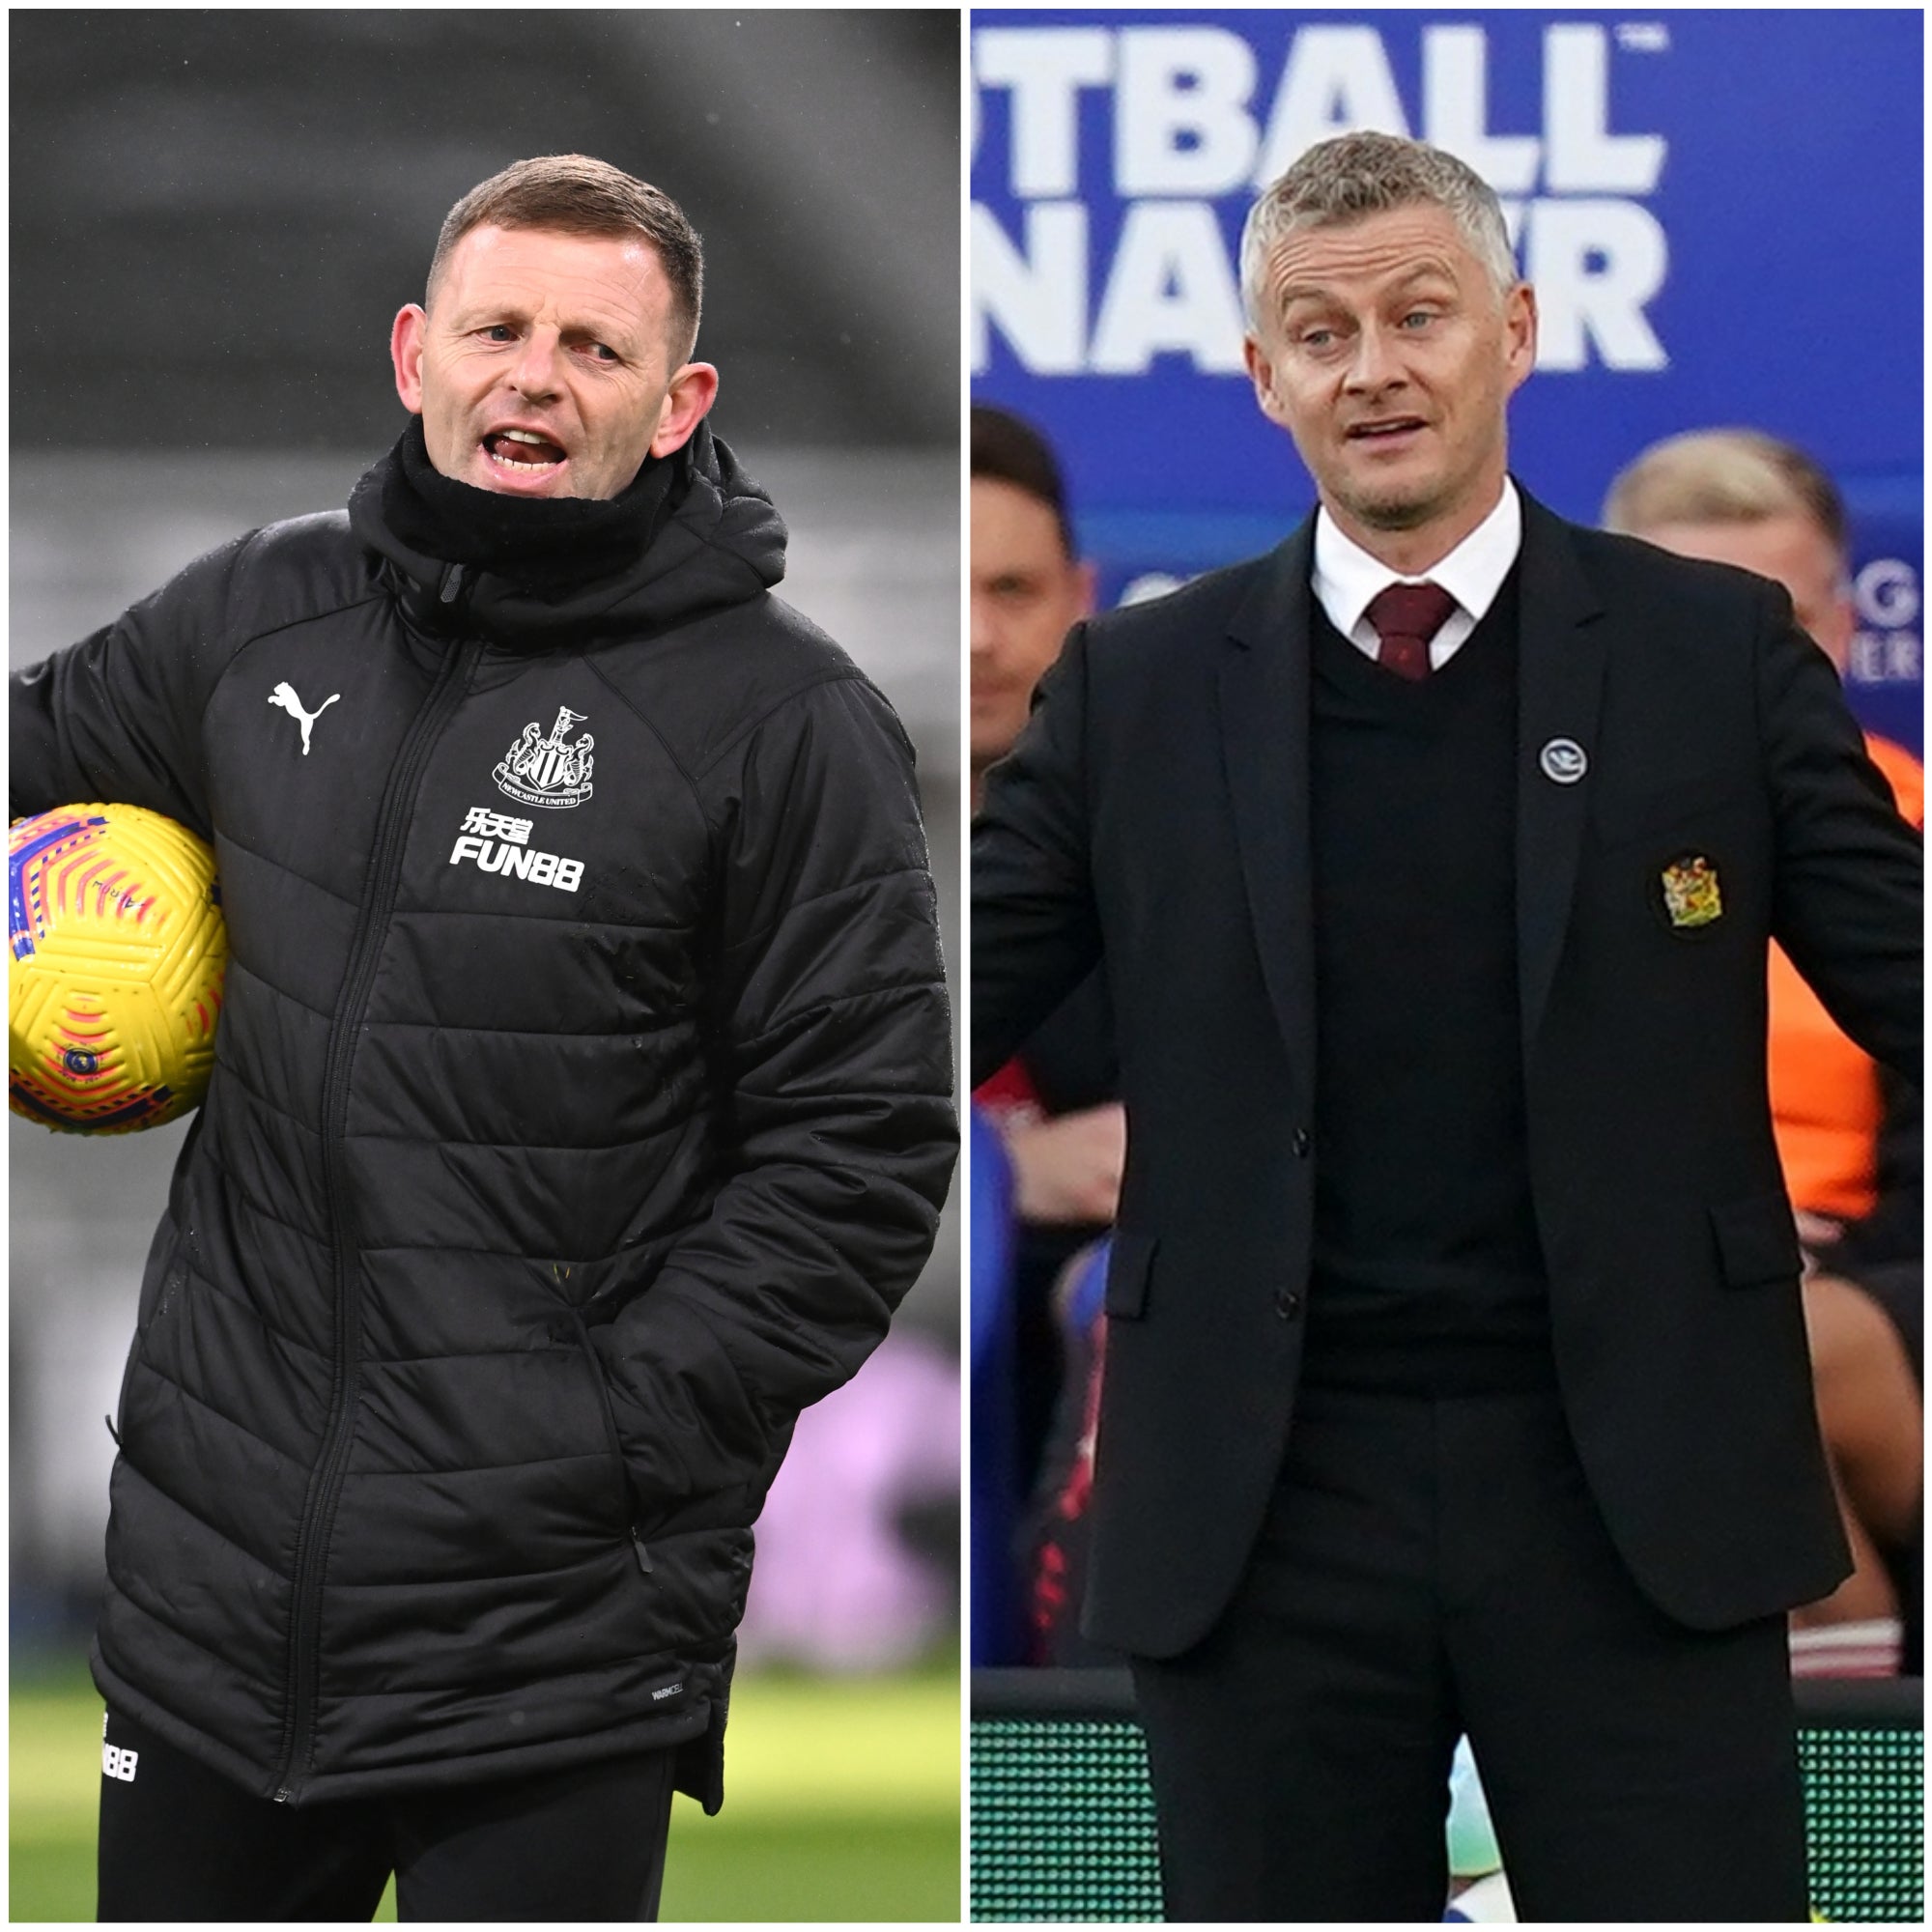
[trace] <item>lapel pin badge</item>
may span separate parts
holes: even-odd
[[[1588,768],[1587,754],[1577,742],[1566,737],[1557,737],[1546,743],[1539,755],[1539,766],[1545,777],[1557,783],[1567,785],[1577,783],[1585,776]]]
[[[1661,875],[1663,907],[1672,929],[1692,930],[1709,925],[1721,918],[1723,909],[1719,875],[1712,862],[1702,854],[1686,854],[1666,866]]]

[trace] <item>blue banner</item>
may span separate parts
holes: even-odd
[[[1654,13],[980,12],[973,30],[972,353],[975,393],[1036,421],[1062,453],[1080,536],[1110,601],[1268,547],[1308,509],[1314,493],[1287,437],[1261,418],[1243,369],[1236,242],[1253,194],[1318,139],[1357,127],[1416,135],[1457,152],[1495,186],[1542,316],[1538,369],[1512,405],[1512,468],[1560,513],[1593,522],[1614,472],[1656,438],[1691,428],[1743,424],[1790,439],[1833,471],[1852,511],[1861,634],[1849,668],[1853,700],[1870,724],[1916,749],[1921,745],[1923,26],[1916,11],[1661,11]]]

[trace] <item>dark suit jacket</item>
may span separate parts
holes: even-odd
[[[1825,1594],[1848,1566],[1815,1425],[1794,1236],[1765,1099],[1766,940],[1775,934],[1846,1031],[1877,1058],[1919,1077],[1919,842],[1892,809],[1825,656],[1793,625],[1784,594],[1761,579],[1565,524],[1523,498],[1516,898],[1529,1162],[1548,1278],[1556,1366],[1575,1440],[1610,1534],[1643,1591],[1684,1624],[1719,1629]],[[1087,1627],[1094,1638],[1150,1656],[1178,1654],[1208,1631],[1240,1577],[1279,1465],[1295,1392],[1311,1246],[1315,1035],[1308,780],[1311,522],[1270,554],[1075,628],[1012,754],[993,771],[972,846],[975,1065],[996,1066],[1098,958],[1114,1001],[1130,1147],[1114,1261]],[[1671,924],[1662,875],[1693,856],[1716,868],[1722,914],[1700,926]],[[1541,750],[1559,738],[1583,748],[1588,770],[1567,784],[1545,775]]]

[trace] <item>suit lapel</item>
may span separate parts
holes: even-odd
[[[1598,755],[1597,729],[1607,651],[1607,627],[1597,621],[1603,609],[1575,554],[1564,525],[1524,494],[1520,581],[1521,629],[1519,678],[1519,754],[1516,895],[1520,1005],[1524,1044],[1533,1039],[1545,1011],[1568,923]]]
[[[1292,1065],[1300,1075],[1313,1067],[1315,1030],[1312,866],[1309,799],[1311,519],[1282,545],[1230,620],[1222,650],[1219,697],[1233,815],[1262,972]],[[1608,639],[1600,602],[1581,568],[1562,523],[1524,493],[1520,585],[1516,882],[1520,994],[1524,1042],[1534,1037],[1548,1001],[1566,930],[1587,818]],[[1568,782],[1548,774],[1575,768],[1562,750],[1565,741],[1582,754],[1582,777]]]
[[[1221,648],[1219,702],[1233,816],[1263,977],[1297,1079],[1312,1082],[1315,1021],[1312,879],[1309,820],[1309,663],[1311,519],[1274,552],[1255,585],[1231,617]]]

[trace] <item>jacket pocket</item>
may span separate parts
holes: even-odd
[[[632,1499],[628,1470],[601,1359],[597,1353],[580,1311],[573,1305],[570,1314],[595,1390],[617,1484],[616,1526],[635,1540],[635,1510]]]
[[[1745,1288],[1799,1279],[1803,1265],[1792,1210],[1783,1192],[1712,1206],[1709,1210],[1718,1245],[1723,1276],[1729,1287]]]
[[[1157,1236],[1117,1229],[1112,1236],[1104,1294],[1104,1310],[1112,1319],[1138,1320],[1145,1318],[1151,1264],[1157,1244]]]

